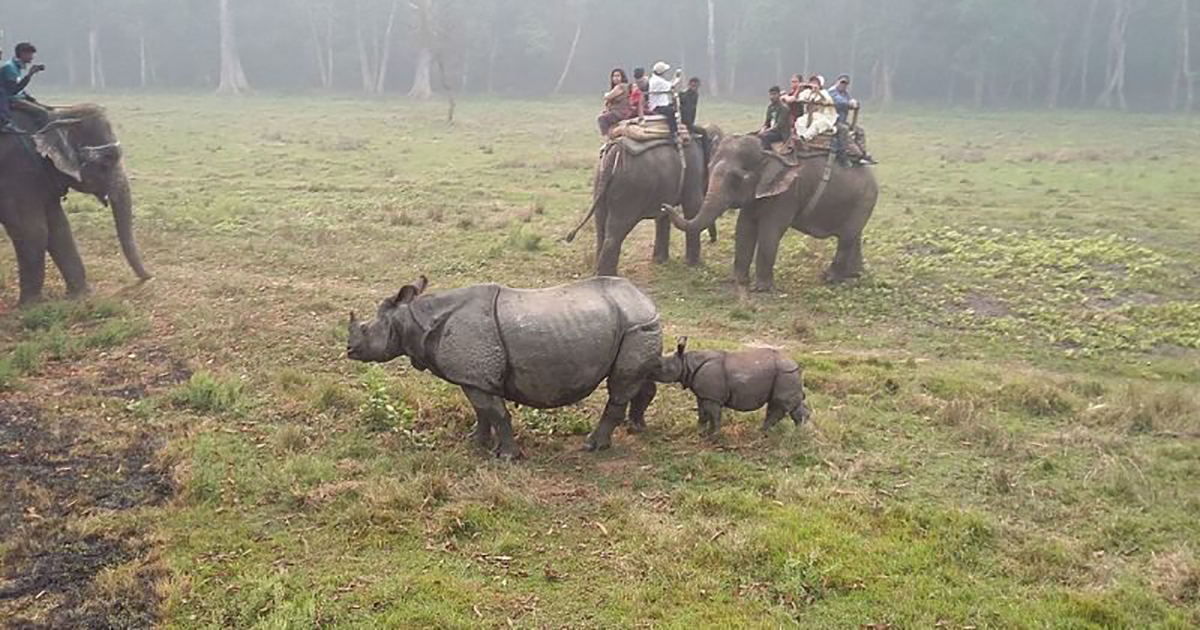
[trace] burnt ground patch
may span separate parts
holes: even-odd
[[[28,401],[0,402],[0,530],[6,533],[0,561],[0,617],[8,626],[20,628],[61,627],[146,627],[154,623],[158,600],[153,594],[154,568],[139,566],[130,572],[129,582],[120,595],[97,592],[93,580],[103,570],[142,561],[153,549],[136,526],[123,525],[112,528],[72,528],[74,519],[161,504],[172,493],[168,476],[152,463],[158,442],[145,432],[107,428],[46,412],[38,404]]]

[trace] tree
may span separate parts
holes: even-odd
[[[709,67],[709,85],[711,93],[715,96],[718,96],[720,92],[719,84],[716,45],[715,12],[715,4],[714,0],[707,0],[707,48]]]
[[[243,70],[236,42],[234,17],[230,6],[231,0],[219,0],[220,64],[220,82],[217,90],[217,94],[234,95],[249,91],[249,84]]]

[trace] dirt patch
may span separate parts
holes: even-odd
[[[994,297],[983,294],[973,293],[966,296],[964,300],[966,311],[978,317],[989,319],[999,318],[1009,316],[1011,312],[1007,305],[1002,301]]]
[[[135,627],[152,625],[157,605],[151,583],[119,597],[98,597],[93,591],[93,578],[105,569],[118,567],[147,555],[149,548],[136,530],[78,532],[69,526],[72,519],[107,512],[161,504],[172,492],[168,476],[151,462],[158,445],[149,434],[83,431],[80,424],[66,418],[52,418],[33,402],[0,402],[0,531],[5,531],[7,544],[0,570],[0,615],[11,627]]]

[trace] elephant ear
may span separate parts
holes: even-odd
[[[764,163],[756,190],[756,199],[762,199],[780,195],[788,191],[801,173],[801,166],[789,166],[779,159],[768,154],[764,159]]]
[[[83,162],[71,142],[68,131],[71,122],[66,120],[66,124],[55,125],[33,135],[34,144],[38,153],[42,156],[50,160],[57,170],[77,182],[81,183]]]

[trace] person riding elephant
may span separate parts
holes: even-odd
[[[750,284],[749,273],[752,260],[756,268],[754,290],[774,291],[774,269],[780,241],[789,227],[819,239],[838,238],[837,252],[825,275],[828,281],[836,282],[859,276],[863,270],[862,233],[873,212],[878,196],[878,185],[871,168],[844,168],[823,158],[800,159],[798,165],[762,148],[757,136],[733,136],[722,141],[712,157],[710,180],[699,215],[689,220],[673,211],[667,212],[673,224],[690,235],[709,227],[729,208],[740,208],[736,225],[734,270],[737,282],[744,286]]]
[[[74,297],[88,292],[85,270],[61,202],[69,189],[94,196],[112,211],[119,241],[128,264],[141,280],[149,279],[133,235],[133,204],[120,146],[105,111],[97,105],[78,105],[49,110],[50,122],[34,135],[0,134],[0,219],[15,249],[20,286],[19,304],[27,304],[41,299],[45,276],[45,257],[48,252],[64,278],[68,294]],[[13,116],[22,128],[38,128],[33,113],[14,109]]]
[[[668,141],[628,150],[621,142],[610,143],[602,154],[594,175],[592,206],[580,224],[564,238],[570,243],[594,214],[596,227],[596,276],[616,276],[622,246],[626,237],[641,220],[650,219],[656,220],[656,233],[652,259],[656,263],[666,263],[669,258],[671,226],[669,220],[660,210],[665,206],[681,206],[685,217],[693,217],[699,212],[707,180],[707,160],[705,146],[720,138],[720,130],[711,126],[704,131],[705,142],[694,140],[678,148]],[[691,267],[701,264],[699,233],[686,237],[685,263]],[[714,228],[709,231],[710,239],[715,242],[716,233]],[[681,177],[681,154],[686,165]]]

